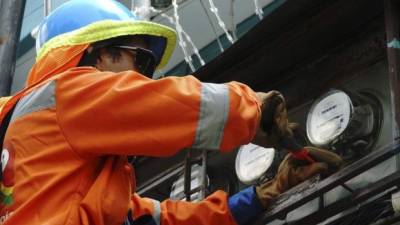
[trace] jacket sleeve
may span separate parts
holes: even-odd
[[[147,220],[144,224],[171,225],[194,225],[192,224],[201,225],[233,225],[237,224],[230,212],[228,204],[228,198],[225,192],[217,191],[203,200],[197,203],[182,201],[166,200],[160,203],[156,200],[145,198],[141,198],[136,194],[132,197],[133,207],[133,221],[136,221],[139,225],[138,221],[143,221]],[[150,219],[153,223],[148,222]]]
[[[158,80],[152,80],[132,71],[120,73],[103,72],[81,73],[76,72],[59,78],[56,84],[56,110],[59,125],[66,139],[74,150],[83,155],[101,155],[110,154],[156,156],[169,156],[184,148],[194,148],[216,150],[230,150],[240,145],[250,142],[255,133],[260,116],[260,104],[254,92],[244,84],[234,82],[223,84],[202,83],[192,76],[180,77],[170,77]]]
[[[242,225],[247,224],[261,214],[264,210],[255,193],[254,186],[251,186],[228,198],[227,194],[222,191],[218,191],[212,194],[202,201],[194,203],[193,202],[166,200],[162,202],[148,198],[142,198],[135,194],[133,195],[132,200],[133,217],[131,221],[135,224],[180,225],[226,225],[235,224]]]

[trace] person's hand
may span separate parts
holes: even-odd
[[[327,164],[329,168],[328,174],[334,173],[335,172],[340,169],[343,165],[343,160],[338,154],[334,153],[334,152],[319,148],[310,146],[306,146],[308,147],[304,147],[308,152],[309,156],[313,158],[315,161],[319,162],[323,162]]]
[[[263,184],[256,186],[256,190],[257,196],[264,207],[267,208],[272,200],[284,192],[313,176],[320,173],[325,174],[328,170],[328,164],[322,162],[318,162],[310,164],[299,163],[291,154],[288,154],[281,163],[279,167],[278,171],[275,177],[271,180]]]
[[[276,91],[271,91],[266,93],[262,92],[257,92],[257,95],[262,103],[262,114],[259,127],[253,140],[252,139],[252,143],[265,147],[276,147],[283,136],[293,136],[293,131],[298,125],[294,123],[289,123],[287,113],[286,106],[284,98],[280,92]]]

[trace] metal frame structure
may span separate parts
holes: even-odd
[[[207,183],[207,150],[202,150],[201,155],[195,159],[193,158],[191,153],[192,149],[188,149],[186,157],[184,163],[184,190],[186,201],[191,201],[191,195],[197,192],[201,193],[200,194],[200,199],[204,199],[206,197]],[[199,163],[201,166],[201,184],[198,188],[192,189],[191,186],[191,168],[193,164],[198,163]]]
[[[391,90],[393,90],[392,103],[395,106],[394,109],[395,120],[398,127],[400,124],[400,88],[399,84],[400,80],[400,51],[399,47],[393,46],[389,46],[389,43],[398,41],[400,41],[400,25],[399,21],[400,17],[400,1],[396,0],[385,0],[385,21],[387,42],[388,44],[387,52],[389,71],[389,75],[391,87]]]

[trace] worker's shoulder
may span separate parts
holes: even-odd
[[[70,79],[81,79],[81,77],[86,76],[95,76],[100,74],[98,73],[102,73],[94,67],[84,66],[86,67],[74,67],[67,70],[63,72],[58,74],[59,75],[54,76],[55,80],[65,79],[69,80]]]
[[[123,74],[136,74],[136,72],[130,71],[128,71],[117,73],[109,71],[100,71],[98,70],[94,67],[85,66],[83,67],[77,67],[71,68],[59,74],[54,77],[55,80],[70,81],[84,81],[91,80],[96,81],[101,80],[114,79],[119,77]]]
[[[142,75],[134,71],[130,70],[118,72],[105,71],[101,71],[93,67],[74,67],[63,72],[52,78],[56,81],[58,87],[68,87],[68,89],[78,87],[106,88],[108,87],[130,83],[139,83],[141,84],[153,80]]]

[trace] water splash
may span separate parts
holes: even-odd
[[[232,36],[228,31],[225,24],[221,18],[220,17],[218,13],[218,8],[216,8],[213,2],[213,0],[209,0],[210,7],[210,11],[213,12],[216,17],[217,21],[218,21],[218,25],[222,28],[226,35],[229,41],[233,44],[234,42],[234,40]]]
[[[259,5],[259,0],[254,0],[255,9],[255,13],[259,18],[261,21],[263,18],[263,12],[260,6]]]

